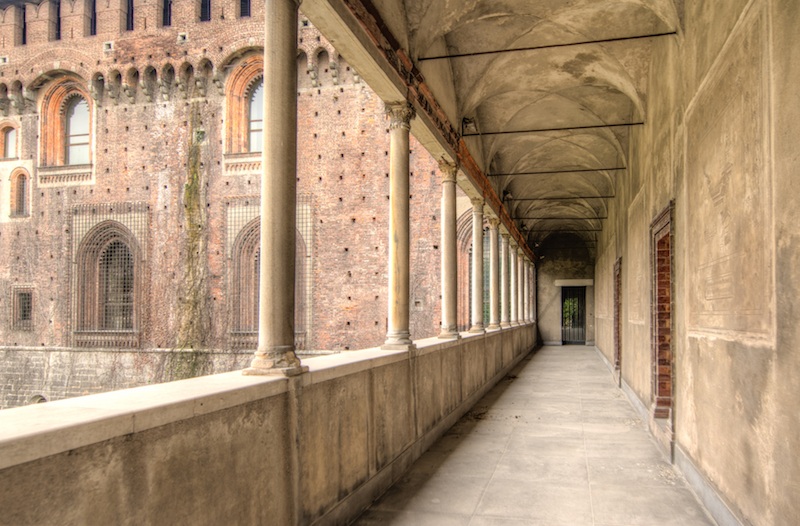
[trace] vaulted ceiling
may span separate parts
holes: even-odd
[[[673,0],[360,0],[305,0],[301,8],[386,101],[394,96],[384,77],[403,95],[404,82],[414,93],[429,92],[496,194],[531,248],[556,232],[573,232],[591,242],[607,216],[608,200],[615,195],[621,171],[627,167],[630,128],[644,121],[647,105],[646,81],[653,39],[678,31],[678,11]],[[439,140],[445,157],[453,157],[453,141]],[[442,129],[435,113],[426,127]],[[436,155],[435,140],[425,145]],[[399,75],[391,75],[392,62]]]

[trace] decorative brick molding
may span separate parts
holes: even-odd
[[[78,185],[92,182],[93,178],[93,165],[88,165],[42,166],[37,169],[38,183],[41,186],[63,186]]]
[[[262,157],[260,152],[253,153],[247,152],[232,154],[224,154],[223,159],[223,175],[230,176],[249,175],[260,176],[261,172],[261,167]]]

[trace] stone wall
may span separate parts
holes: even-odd
[[[795,169],[790,166],[797,153],[798,117],[798,6],[793,2],[761,0],[713,1],[685,1],[681,38],[655,39],[648,80],[648,102],[643,126],[635,128],[631,141],[631,163],[616,183],[617,198],[610,202],[609,217],[600,236],[595,282],[605,283],[596,311],[604,313],[597,340],[604,355],[613,362],[612,284],[614,263],[622,257],[622,382],[638,401],[656,436],[705,490],[698,492],[712,508],[744,524],[787,525],[800,521],[800,509],[794,488],[800,477],[800,464],[791,452],[800,449],[800,425],[795,417],[800,359],[796,351],[798,301]],[[653,293],[658,272],[653,250],[659,214],[672,202],[672,319],[654,319],[658,303]],[[655,372],[663,383],[662,368],[671,370],[672,407],[667,418],[654,418]],[[672,359],[654,363],[655,345],[665,343],[654,323],[670,323]]]

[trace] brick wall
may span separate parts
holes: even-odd
[[[199,312],[208,327],[194,346],[213,353],[229,352],[230,263],[227,247],[235,233],[227,218],[230,202],[258,198],[260,179],[256,171],[226,172],[235,159],[224,150],[230,127],[242,125],[238,116],[226,115],[225,83],[245,57],[258,55],[263,32],[263,5],[254,2],[251,18],[235,17],[237,2],[212,2],[212,21],[199,23],[187,1],[173,1],[173,26],[159,28],[158,13],[136,3],[134,31],[121,31],[117,4],[98,2],[98,35],[83,37],[81,17],[62,19],[62,40],[55,42],[28,12],[28,44],[14,46],[14,16],[6,16],[0,24],[0,54],[10,58],[0,69],[0,108],[18,128],[19,159],[0,162],[0,253],[6,255],[0,263],[0,346],[5,347],[0,362],[7,406],[26,402],[33,393],[61,397],[169,379],[154,366],[140,374],[135,360],[162,360],[166,349],[174,348],[186,301],[183,284],[190,267],[186,191],[193,140],[199,147],[200,205],[205,208],[203,302]],[[298,195],[311,196],[310,336],[307,349],[358,349],[378,345],[385,340],[387,311],[388,167],[389,138],[382,102],[301,14],[298,47]],[[83,232],[74,216],[77,205],[105,205],[143,203],[147,206],[145,228],[136,235],[143,257],[139,346],[134,349],[75,350],[75,260]],[[437,164],[412,137],[411,146],[412,338],[431,336],[439,332],[440,184]],[[93,164],[83,170],[41,164],[42,108],[49,87],[65,75],[74,76],[91,95]],[[11,172],[21,165],[31,172],[29,218],[10,217]],[[12,287],[27,285],[34,290],[33,331],[12,329]],[[211,371],[239,368],[246,362],[237,357],[223,358],[214,353]],[[66,364],[79,364],[91,373],[73,372]],[[36,16],[49,16],[45,2]],[[70,377],[69,388],[54,384]]]

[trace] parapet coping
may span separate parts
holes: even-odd
[[[284,393],[289,390],[289,379],[282,376],[243,376],[239,370],[225,373],[115,391],[8,409],[0,411],[0,470],[113,438],[135,433]],[[430,353],[472,342],[486,335],[463,333],[460,340],[429,338],[416,341],[413,351],[385,351],[378,348],[321,356],[303,361],[309,368],[309,373],[296,377],[302,386],[325,382],[364,371],[409,360],[413,356]]]

